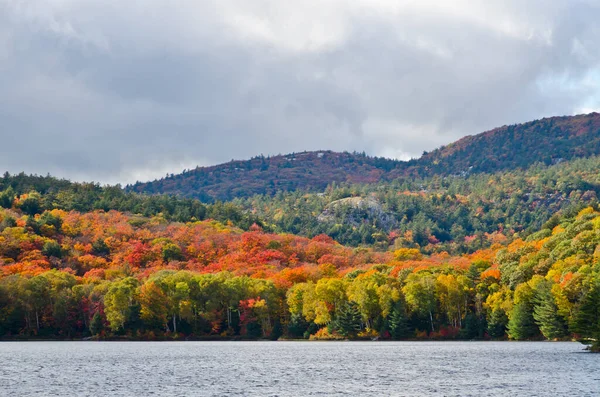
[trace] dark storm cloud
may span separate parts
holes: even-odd
[[[599,27],[600,8],[591,1],[536,1],[522,2],[338,0],[294,2],[225,0],[221,1],[139,2],[52,0],[40,3],[6,0],[0,6],[0,114],[1,122],[0,169],[52,174],[82,180],[125,182],[151,178],[186,168],[258,155],[317,149],[358,150],[381,156],[411,157],[465,135],[502,125],[553,115],[571,114],[594,110],[600,106]]]

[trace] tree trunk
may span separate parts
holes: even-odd
[[[197,323],[198,311],[196,306],[194,304],[193,308],[194,320],[194,324],[193,326],[194,334],[197,330]]]
[[[432,332],[435,332],[433,320],[432,313],[433,312],[429,311],[429,315],[430,319],[431,327]]]
[[[173,326],[174,333],[177,333],[176,320],[176,314],[174,313],[172,318]]]

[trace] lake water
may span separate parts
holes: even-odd
[[[0,395],[5,396],[287,396],[332,395],[415,396],[424,395],[451,396],[600,396],[600,355],[583,352],[583,346],[577,343],[443,342],[7,342],[0,344]]]

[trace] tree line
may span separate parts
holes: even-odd
[[[99,210],[87,213],[57,209],[30,216],[21,204],[30,197],[22,194],[9,209],[0,210],[0,333],[6,338],[78,338],[83,337],[147,339],[162,338],[300,338],[329,339],[348,338],[421,339],[560,339],[575,338],[595,342],[600,328],[600,251],[600,213],[591,206],[566,217],[554,217],[529,238],[495,243],[488,248],[460,256],[442,252],[425,255],[417,248],[402,247],[388,252],[342,246],[323,234],[312,239],[289,235],[267,233],[256,224],[247,231],[213,221],[174,223],[159,216],[149,217]]]

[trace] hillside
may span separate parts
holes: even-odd
[[[489,173],[526,167],[539,162],[548,165],[571,159],[600,155],[600,114],[592,113],[587,115],[546,118],[522,124],[505,126],[473,136],[468,136],[408,162],[372,157],[357,153],[339,153],[328,151],[307,152],[269,157],[259,156],[247,161],[236,161],[209,167],[200,167],[161,179],[145,183],[139,182],[126,188],[131,191],[154,194],[165,193],[197,198],[207,202],[249,197],[258,194],[273,195],[279,191],[307,190],[321,192],[332,183],[372,183],[380,181],[391,181],[401,177],[413,177],[461,175],[485,172]]]
[[[487,247],[498,241],[511,241],[518,236],[524,237],[537,230],[554,215],[577,212],[582,206],[597,205],[600,194],[600,156],[563,162],[549,166],[538,163],[525,170],[502,171],[491,174],[483,173],[454,177],[401,178],[388,182],[331,185],[323,192],[316,193],[304,189],[272,195],[258,195],[225,203],[203,204],[199,200],[165,195],[147,195],[124,191],[118,186],[101,187],[95,184],[77,183],[46,177],[19,175],[0,177],[0,208],[16,206],[30,216],[46,210],[58,210],[86,212],[97,210],[113,210],[145,217],[159,216],[167,221],[186,222],[210,219],[249,230],[255,223],[267,231],[293,234],[311,238],[323,233],[343,244],[351,246],[371,246],[380,251],[396,248],[419,248],[423,253],[446,252],[459,254]]]
[[[142,195],[123,191],[120,185],[103,187],[93,183],[78,183],[47,176],[27,175],[23,173],[15,175],[5,173],[0,179],[0,208],[10,208],[15,205],[28,215],[35,215],[44,211],[54,209],[85,212],[96,210],[108,211],[113,210],[145,216],[159,216],[169,221],[183,222],[210,219],[233,224],[246,230],[254,224],[262,225],[261,221],[255,217],[230,203],[203,204],[199,200],[186,198],[178,198],[166,195]]]
[[[505,126],[472,136],[468,136],[424,155],[412,164],[416,173],[424,175],[493,172],[518,168],[525,168],[537,162],[541,162],[547,165],[575,158],[587,157],[600,154],[600,113],[589,113],[591,114],[568,117],[552,117],[516,125]]]
[[[446,251],[452,253],[471,252],[505,239],[511,240],[518,235],[523,237],[537,230],[554,215],[578,211],[582,206],[595,205],[600,195],[600,156],[566,161],[548,166],[538,163],[525,170],[498,171],[492,174],[479,173],[456,177],[401,178],[390,182],[330,187],[323,194],[300,191],[278,194],[274,197],[262,195],[244,199],[237,199],[232,202],[262,220],[270,230],[309,236],[326,234],[343,244],[352,245],[373,245],[386,250],[389,246],[419,248],[424,252]]]
[[[277,191],[292,191],[302,189],[322,191],[331,183],[372,183],[386,177],[393,170],[407,166],[404,162],[368,156],[356,153],[338,153],[330,151],[317,151],[267,157],[261,156],[245,161],[236,161],[209,167],[201,167],[147,183],[137,183],[127,189],[137,192],[154,194],[159,193],[176,194],[182,196],[199,198],[204,201],[221,200],[228,200],[239,197],[249,197],[256,194],[274,195]]]
[[[600,213],[590,207],[568,217],[556,218],[526,240],[518,239],[467,255],[451,257],[447,252],[424,257],[417,249],[403,248],[384,253],[345,247],[322,235],[312,239],[266,233],[255,227],[247,232],[212,221],[182,223],[166,222],[164,218],[132,216],[115,211],[70,212],[54,210],[32,216],[25,213],[19,199],[10,208],[0,209],[0,338],[126,338],[130,339],[233,338],[301,338],[322,339],[371,338],[394,339],[471,339],[475,338],[562,339],[577,337],[593,342],[597,340],[600,308],[599,260]]]

